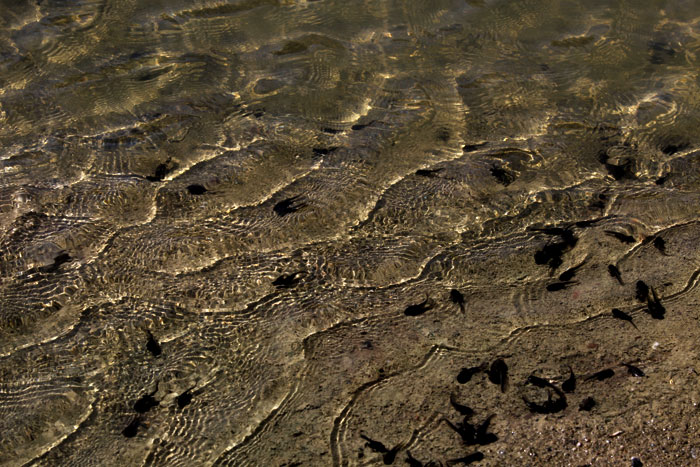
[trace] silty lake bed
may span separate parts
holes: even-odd
[[[207,2],[107,0],[0,1],[0,465],[306,466],[385,465],[698,465],[700,243],[700,3],[687,1],[346,1],[260,0]]]

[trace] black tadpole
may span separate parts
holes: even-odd
[[[608,271],[611,277],[615,278],[620,284],[620,285],[624,285],[619,269],[614,265],[610,264],[609,266],[608,264]]]
[[[273,206],[273,210],[278,216],[283,217],[287,215],[295,212],[307,206],[307,203],[300,201],[301,195],[297,195],[280,201]]]
[[[615,374],[614,370],[610,369],[605,369],[593,374],[585,379],[585,381],[595,380],[599,381],[603,381],[610,378]]]
[[[649,292],[649,288],[645,282],[639,279],[636,283],[636,297],[638,301],[642,302],[646,302],[648,299]]]
[[[140,419],[136,416],[129,424],[129,425],[122,430],[122,435],[127,438],[132,438],[136,436],[138,432],[138,429],[141,423]]]
[[[499,358],[492,363],[489,369],[488,374],[489,381],[493,382],[492,383],[500,386],[502,392],[506,392],[508,384],[508,369],[507,365],[504,360]]]
[[[562,390],[566,393],[571,393],[575,391],[576,385],[576,377],[571,367],[569,367],[570,373],[570,374],[569,378],[562,383]]]
[[[423,314],[427,311],[433,308],[434,305],[431,303],[429,297],[425,297],[427,298],[422,302],[417,304],[410,305],[404,310],[404,314],[407,316],[415,317]]]
[[[614,318],[630,322],[634,327],[638,330],[638,329],[631,316],[624,312],[616,308],[612,308],[612,315]]]
[[[150,331],[146,330],[148,336],[148,340],[146,344],[146,348],[153,356],[157,357],[161,355],[162,350],[159,344]]]
[[[474,375],[485,370],[487,365],[485,364],[468,368],[462,368],[460,372],[456,377],[458,384],[465,384],[470,381],[473,376]]]
[[[204,186],[197,184],[193,184],[186,187],[186,188],[190,194],[195,195],[201,195],[207,192],[208,191]]]
[[[191,403],[193,397],[191,391],[192,387],[183,393],[178,396],[176,400],[179,408],[182,409]]]
[[[450,292],[450,299],[451,301],[459,306],[462,312],[466,311],[465,310],[465,298],[463,294],[458,290],[453,288]]]

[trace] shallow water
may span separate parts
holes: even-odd
[[[396,466],[411,458],[437,466],[479,450],[485,456],[479,465],[628,465],[635,456],[648,465],[693,465],[699,456],[698,427],[699,209],[700,3],[685,1],[415,1],[250,0],[221,2],[101,0],[0,1],[0,462],[4,465],[382,465],[391,460],[362,435],[394,449]],[[448,423],[481,424],[491,414],[489,442],[465,444]],[[499,357],[508,365],[508,384],[501,389],[486,370],[457,380],[462,368],[488,366]],[[560,392],[571,368],[578,378],[575,393]],[[475,410],[471,423],[456,411],[451,401]],[[548,393],[558,410],[542,415],[532,404],[548,405]],[[549,380],[552,387],[525,383],[531,373]],[[640,367],[646,376],[634,377],[621,363]],[[588,396],[597,402],[590,411],[578,409]],[[613,377],[585,378],[610,367]],[[631,322],[613,317],[613,307],[629,315]],[[639,279],[651,290],[636,299]]]

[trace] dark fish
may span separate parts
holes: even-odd
[[[465,420],[466,419],[470,417],[474,414],[474,410],[471,408],[467,406],[457,403],[454,399],[454,395],[450,395],[450,402],[453,408],[459,413],[464,416],[465,416]]]
[[[615,278],[621,285],[625,285],[621,277],[620,271],[619,270],[616,266],[611,264],[612,265],[608,265],[608,271],[611,277]]]
[[[122,434],[124,436],[128,438],[132,438],[136,436],[139,427],[141,423],[140,419],[137,417],[132,420],[128,426],[123,429]]]
[[[549,284],[546,286],[546,290],[550,292],[558,291],[566,289],[566,288],[571,285],[579,282],[573,281],[570,281],[566,282],[557,282]]]
[[[642,302],[646,302],[648,299],[649,292],[649,288],[645,282],[639,279],[636,283],[636,297],[638,301]]]
[[[272,210],[281,217],[295,212],[307,206],[307,204],[303,202],[297,202],[302,195],[298,195],[293,197],[285,199],[276,203]]]
[[[622,365],[625,366],[630,374],[636,377],[644,377],[645,373],[639,368],[633,365],[629,364],[623,362]]]
[[[466,311],[465,310],[465,298],[464,296],[460,291],[456,289],[452,289],[450,292],[450,298],[453,303],[458,304],[462,312]]]
[[[191,403],[192,399],[193,395],[192,397],[191,389],[188,389],[188,390],[181,394],[177,397],[177,403],[179,408],[182,409]]]
[[[366,440],[367,442],[365,446],[376,452],[383,453],[388,453],[389,449],[384,445],[381,442],[373,440],[370,438],[366,436],[361,434],[360,437]]]
[[[647,310],[653,319],[660,319],[658,320],[664,319],[665,312],[666,312],[665,308],[661,303],[653,287],[652,286],[651,290],[653,298],[647,302]]]
[[[488,374],[489,382],[490,380],[493,384],[500,385],[501,391],[504,392],[506,391],[508,384],[508,368],[504,360],[499,358],[492,363],[489,369]]]
[[[643,463],[642,462],[639,458],[633,457],[631,460],[631,467],[643,467]]]
[[[473,463],[480,461],[484,459],[484,454],[477,451],[464,457],[453,459],[447,461],[447,466],[460,465],[458,464],[469,465]]]
[[[411,455],[410,451],[407,451],[407,457],[405,461],[409,466],[410,467],[424,467],[424,464],[420,461],[415,458]]]
[[[147,330],[148,340],[146,344],[146,348],[153,356],[158,357],[162,352],[161,348],[159,344],[154,337],[151,332]]]
[[[72,261],[71,257],[68,253],[64,252],[55,257],[53,263],[49,265],[45,266],[39,268],[39,271],[46,273],[51,273],[55,272],[59,269],[61,265]]]
[[[527,398],[523,396],[523,400],[531,412],[543,414],[550,414],[559,412],[565,410],[568,405],[564,394],[554,387],[555,391],[557,394],[557,399],[552,399],[552,391],[548,391],[548,399],[544,404],[539,404],[529,401]]]
[[[299,271],[294,273],[285,275],[286,274],[281,275],[271,283],[278,288],[290,288],[298,284],[302,278],[297,276],[304,273],[303,271]]]
[[[638,330],[638,329],[634,322],[633,321],[632,317],[626,313],[616,308],[612,308],[612,316],[618,319],[628,321]]]
[[[457,380],[459,384],[465,384],[471,380],[472,376],[480,372],[485,370],[486,365],[485,364],[469,368],[462,368],[460,372],[457,376]]]
[[[627,235],[619,232],[606,230],[604,232],[610,236],[614,237],[618,240],[623,243],[636,243],[637,241],[633,236]]]
[[[575,275],[579,268],[581,268],[585,263],[585,261],[578,265],[570,268],[559,275],[559,280],[565,282],[570,281]]]
[[[430,302],[429,296],[424,301],[418,304],[409,305],[404,311],[404,315],[414,317],[424,314],[427,311],[433,308],[434,305]]]
[[[569,367],[570,371],[570,375],[569,378],[562,383],[562,390],[566,393],[571,393],[575,391],[576,385],[576,378],[574,373],[571,367]]]
[[[420,169],[415,172],[416,175],[420,176],[429,177],[433,177],[438,173],[443,170],[445,169],[443,168],[438,168],[436,169]]]
[[[193,184],[186,187],[186,188],[190,194],[197,195],[201,195],[207,192],[208,191],[204,186],[197,184]]]
[[[594,379],[598,381],[603,381],[610,378],[615,374],[614,370],[610,369],[607,369],[600,371],[586,378],[585,381],[589,381]]]
[[[655,180],[655,184],[658,185],[662,185],[667,181],[668,177],[668,175],[663,175]]]
[[[320,130],[326,133],[333,134],[343,133],[343,130],[333,129],[335,128],[331,128],[325,127],[327,128],[323,128]]]
[[[659,237],[655,237],[653,241],[653,246],[659,251],[663,254],[666,255],[665,244],[665,242],[663,238]]]
[[[470,144],[463,146],[463,152],[471,152],[475,151],[480,148],[485,146],[488,144],[485,142],[481,143],[475,144]]]
[[[492,176],[496,178],[499,182],[505,186],[510,185],[514,181],[516,177],[514,173],[506,169],[501,168],[495,165],[490,168],[490,171]]]
[[[327,148],[313,148],[312,150],[314,154],[319,155],[325,155],[329,154],[339,148],[336,146],[333,147]]]
[[[595,400],[591,397],[588,397],[582,401],[579,406],[579,411],[590,411],[596,404]]]
[[[159,402],[152,397],[156,394],[158,389],[156,385],[156,390],[150,394],[146,394],[136,401],[133,407],[136,412],[141,413],[147,413],[150,409],[159,405]]]

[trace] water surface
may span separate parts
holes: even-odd
[[[479,450],[483,465],[624,465],[637,456],[647,465],[691,465],[698,455],[698,245],[700,3],[683,1],[276,0],[202,1],[61,0],[1,1],[0,8],[0,462],[6,465],[382,465],[389,459],[362,435],[394,450],[396,466],[412,459],[443,464]],[[447,422],[468,424],[450,401],[473,408],[475,425],[494,415],[487,430],[498,438],[466,446]],[[500,357],[508,366],[508,383],[501,388],[482,370],[462,384],[461,368],[488,366]],[[576,391],[559,394],[571,368],[578,377]],[[549,407],[562,397],[552,414],[535,413],[533,404]],[[525,383],[531,374],[547,379],[552,386]],[[615,373],[609,379],[585,378],[608,368]],[[640,367],[646,376],[634,377],[622,363]],[[588,396],[597,402],[589,411],[578,408]],[[613,307],[631,317],[631,322],[613,317]],[[637,299],[640,279],[650,289]]]

